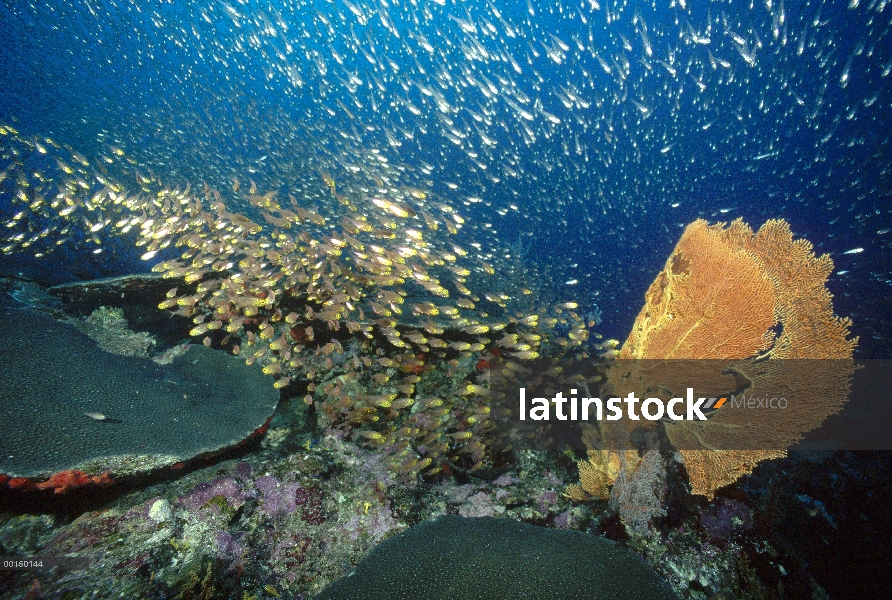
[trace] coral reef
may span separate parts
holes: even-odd
[[[0,545],[12,554],[50,555],[61,553],[90,559],[92,567],[88,570],[35,574],[42,588],[77,597],[89,591],[112,595],[183,597],[213,588],[217,597],[263,596],[265,585],[296,598],[316,593],[340,577],[380,542],[414,524],[446,514],[488,514],[568,528],[579,528],[591,518],[585,506],[573,508],[558,492],[570,475],[565,464],[544,453],[524,452],[512,469],[489,481],[475,478],[464,484],[446,476],[434,486],[418,482],[414,488],[401,484],[390,471],[383,455],[348,440],[342,431],[333,430],[328,436],[300,443],[293,438],[239,460],[231,460],[126,494],[107,508],[82,514],[72,522],[34,517],[9,518],[0,528]],[[6,589],[26,590],[35,580],[20,572],[9,581]]]
[[[608,428],[586,434],[587,457],[490,445],[490,369],[521,370],[521,361],[538,357],[722,358],[751,382],[750,394],[791,375],[778,366],[753,374],[744,359],[849,358],[848,322],[835,318],[824,283],[831,264],[776,220],[754,233],[739,220],[726,227],[691,224],[646,296],[646,303],[626,343],[588,341],[601,315],[592,305],[581,318],[575,301],[559,301],[521,240],[504,256],[481,249],[464,217],[429,190],[400,185],[400,172],[385,165],[373,177],[335,178],[321,170],[296,188],[270,181],[266,192],[252,181],[221,189],[166,185],[127,160],[122,149],[96,159],[47,142],[49,172],[37,177],[15,161],[4,180],[18,189],[2,252],[50,252],[60,231],[90,249],[130,243],[158,275],[63,286],[53,293],[80,305],[78,324],[112,351],[146,355],[153,339],[131,331],[115,303],[147,304],[167,329],[154,362],[175,367],[218,348],[239,357],[247,373],[225,377],[252,384],[230,404],[221,402],[206,420],[223,419],[258,408],[252,394],[263,388],[279,405],[275,416],[258,426],[266,441],[234,460],[173,465],[182,471],[172,480],[150,479],[75,517],[0,516],[0,551],[13,555],[72,555],[90,560],[90,570],[2,574],[0,593],[12,597],[235,598],[337,596],[353,582],[373,582],[404,586],[452,582],[451,597],[466,584],[497,585],[499,595],[511,595],[498,576],[516,563],[515,583],[549,592],[559,579],[592,593],[606,585],[641,595],[672,596],[653,571],[626,550],[596,537],[600,533],[633,548],[682,598],[767,597],[787,589],[820,598],[821,586],[783,588],[787,572],[809,572],[789,541],[764,536],[764,523],[784,520],[778,509],[803,512],[828,529],[843,508],[818,489],[773,500],[722,488],[814,424],[803,412],[786,429],[767,427],[766,451],[680,449],[687,472],[657,443],[633,444],[633,431]],[[78,485],[106,486],[103,464],[125,474],[146,473],[169,457],[146,451],[109,461],[67,466],[41,485],[54,500]],[[375,562],[395,546],[443,527],[456,558],[427,569],[407,551],[378,568]],[[29,361],[69,329],[47,320],[26,323]],[[550,576],[524,580],[530,570],[510,551],[531,538],[537,540],[532,556],[549,565]],[[802,389],[833,399],[848,381],[846,371],[828,372]],[[124,417],[87,407],[92,446]],[[722,429],[661,428],[675,444],[697,439],[722,442]],[[6,129],[4,147],[19,157],[36,152],[33,141]],[[53,406],[77,405],[52,394],[69,389],[53,374],[38,379]],[[0,500],[34,483],[21,477],[0,477]],[[20,285],[16,296],[56,312],[34,286]],[[165,425],[156,408],[151,422],[127,438],[128,448],[143,440],[153,424]],[[44,356],[51,365],[68,364],[69,353]],[[625,566],[604,571],[604,554]],[[84,356],[93,360],[102,351],[92,344]],[[815,419],[840,406],[829,400]],[[577,465],[581,483],[566,487]],[[359,564],[353,576],[323,592]],[[696,499],[685,487],[689,475]]]
[[[471,235],[467,250],[457,236],[474,228],[449,203],[429,190],[399,184],[400,172],[382,163],[374,173],[352,172],[337,181],[327,172],[310,173],[299,192],[282,184],[267,190],[235,180],[225,189],[172,186],[140,171],[122,149],[93,158],[45,140],[49,171],[37,177],[19,162],[11,164],[6,181],[15,181],[20,191],[12,200],[24,207],[5,223],[10,228],[2,252],[29,251],[41,258],[58,246],[45,240],[65,231],[87,248],[109,243],[132,244],[171,287],[162,291],[157,280],[119,280],[106,286],[62,286],[55,291],[61,298],[112,300],[111,288],[132,301],[141,294],[188,323],[188,335],[205,345],[225,349],[272,377],[275,388],[299,394],[334,426],[357,434],[387,457],[390,468],[407,482],[419,474],[436,475],[444,463],[459,462],[463,468],[483,468],[487,461],[484,435],[489,429],[485,369],[493,355],[530,360],[546,349],[559,351],[580,346],[589,333],[573,302],[552,302],[546,285],[530,294],[511,287],[534,270],[520,246],[512,259],[490,264]],[[4,148],[14,155],[30,156],[37,151],[31,139],[5,127]],[[439,385],[456,367],[467,362],[484,367],[449,387]],[[495,281],[505,280],[508,290],[494,289]],[[36,226],[43,233],[35,238],[28,233]]]
[[[801,501],[792,487],[785,513],[773,514],[779,507],[758,489],[759,496],[719,497],[710,505],[684,491],[684,472],[678,463],[648,452],[628,483],[618,476],[613,492],[627,490],[631,500],[658,499],[664,503],[646,505],[647,510],[663,508],[668,514],[635,519],[614,502],[586,502],[574,506],[559,492],[574,475],[572,460],[549,452],[518,451],[516,459],[484,479],[469,474],[441,475],[435,483],[418,479],[413,486],[400,483],[382,454],[351,441],[344,431],[334,430],[320,438],[296,434],[275,446],[126,494],[107,507],[85,513],[73,521],[48,517],[0,517],[0,549],[11,555],[50,555],[62,553],[91,559],[91,569],[58,573],[9,572],[0,582],[0,593],[19,598],[37,583],[44,592],[78,598],[93,594],[138,597],[195,597],[213,590],[213,597],[264,597],[276,592],[284,597],[307,598],[344,575],[378,544],[411,526],[445,515],[475,514],[606,535],[632,547],[666,579],[679,597],[702,600],[718,597],[771,597],[781,580],[790,594],[796,589],[783,573],[809,576],[781,539],[769,543],[758,534],[766,518],[779,520],[797,509],[834,532],[822,509],[835,520],[842,506],[815,488]],[[618,535],[614,522],[630,536]]]

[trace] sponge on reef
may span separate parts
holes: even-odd
[[[55,473],[75,468],[94,473],[109,471],[113,476],[131,474],[177,463],[205,453],[220,451],[246,439],[266,422],[275,410],[279,395],[265,375],[236,358],[201,346],[193,346],[168,365],[160,365],[148,359],[111,354],[100,349],[96,342],[71,326],[34,311],[0,306],[0,472],[10,477],[43,478]]]
[[[628,549],[606,539],[579,532],[541,528],[513,520],[488,517],[468,518],[449,515],[416,526],[381,543],[350,574],[335,582],[316,596],[314,600],[354,600],[376,598],[424,600],[525,599],[571,600],[582,599],[615,600],[660,600],[677,598],[670,588],[651,567]]]

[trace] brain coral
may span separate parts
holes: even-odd
[[[348,575],[331,585],[316,596],[316,600],[342,600],[374,598],[425,600],[515,598],[560,600],[565,599],[596,598],[600,600],[651,600],[676,598],[667,584],[642,560],[630,551],[608,540],[576,531],[547,529],[511,520],[488,517],[466,518],[449,515],[416,526],[381,543]]]
[[[279,396],[259,369],[248,368],[242,360],[196,345],[167,365],[160,365],[148,359],[109,354],[79,330],[34,311],[0,307],[0,351],[3,359],[0,364],[0,473],[13,477],[41,478],[76,467],[91,472],[110,470],[114,475],[139,469],[137,465],[156,467],[180,461],[237,444],[262,426],[275,409]]]

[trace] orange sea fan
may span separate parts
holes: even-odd
[[[670,440],[679,448],[690,477],[693,492],[712,498],[715,490],[750,472],[759,461],[786,455],[784,450],[843,406],[852,369],[851,357],[858,339],[848,339],[850,321],[833,316],[831,296],[824,284],[834,265],[828,255],[815,258],[808,240],[794,240],[789,226],[784,220],[769,220],[756,233],[739,218],[728,226],[698,220],[687,227],[671,256],[645,295],[646,301],[621,351],[619,359],[717,359],[729,368],[703,374],[702,381],[721,384],[720,379],[726,377],[725,389],[735,389],[741,380],[747,382],[746,395],[755,396],[780,389],[802,402],[792,402],[787,412],[718,411],[705,422],[678,421],[665,426]],[[654,368],[637,361],[610,373],[615,387],[646,384],[648,379],[655,379]],[[660,382],[651,387],[682,387],[691,381],[692,373],[658,369]],[[727,446],[729,436],[745,436],[751,450],[715,450]],[[821,369],[804,369],[801,362],[787,359],[828,359]]]

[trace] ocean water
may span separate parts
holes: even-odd
[[[137,3],[13,3],[3,6],[2,118],[35,135],[55,136],[84,153],[103,140],[125,146],[167,183],[206,182],[222,187],[237,177],[287,184],[296,165],[316,165],[336,171],[338,163],[356,162],[350,152],[378,150],[388,161],[410,167],[403,184],[423,183],[457,203],[482,232],[489,252],[503,251],[519,238],[535,243],[536,259],[562,281],[578,281],[572,295],[599,303],[612,336],[623,337],[647,286],[686,224],[698,217],[724,222],[740,216],[755,226],[769,218],[787,218],[795,231],[835,259],[836,270],[829,283],[839,314],[852,315],[864,357],[888,357],[888,337],[889,241],[887,135],[889,52],[886,2],[692,3],[521,3],[500,8],[489,3],[201,3],[179,2],[147,8]]]
[[[700,218],[715,224],[741,218],[755,229],[769,219],[781,219],[835,264],[827,282],[836,315],[851,319],[857,359],[888,359],[892,353],[892,138],[892,4],[885,0],[716,2],[378,0],[161,2],[78,0],[70,2],[4,2],[0,9],[1,217],[0,274],[47,286],[150,271],[180,254],[159,220],[194,197],[216,216],[242,214],[275,240],[301,232],[326,245],[304,266],[333,257],[347,218],[365,218],[374,228],[351,233],[366,246],[377,243],[422,269],[463,268],[479,301],[462,327],[490,326],[493,318],[525,318],[543,305],[575,307],[541,314],[559,321],[574,309],[579,316],[552,325],[554,336],[584,329],[598,340],[625,341],[650,286],[688,224]],[[873,489],[884,490],[890,476],[846,472],[854,460],[838,457],[822,474],[843,472]],[[283,227],[281,207],[316,211],[326,222],[304,216]],[[813,518],[827,504],[791,489],[790,493]],[[690,587],[687,597],[722,597],[718,583]],[[232,269],[245,254],[226,256],[217,272]],[[403,322],[391,305],[373,317]],[[250,238],[250,228],[232,219],[236,238]],[[315,590],[292,580],[294,598]],[[774,469],[751,487],[774,483]],[[770,594],[785,596],[772,577]],[[142,198],[131,206],[115,197]],[[827,517],[834,531],[848,527]],[[10,583],[10,597],[25,593]],[[423,306],[410,317],[425,319]]]

